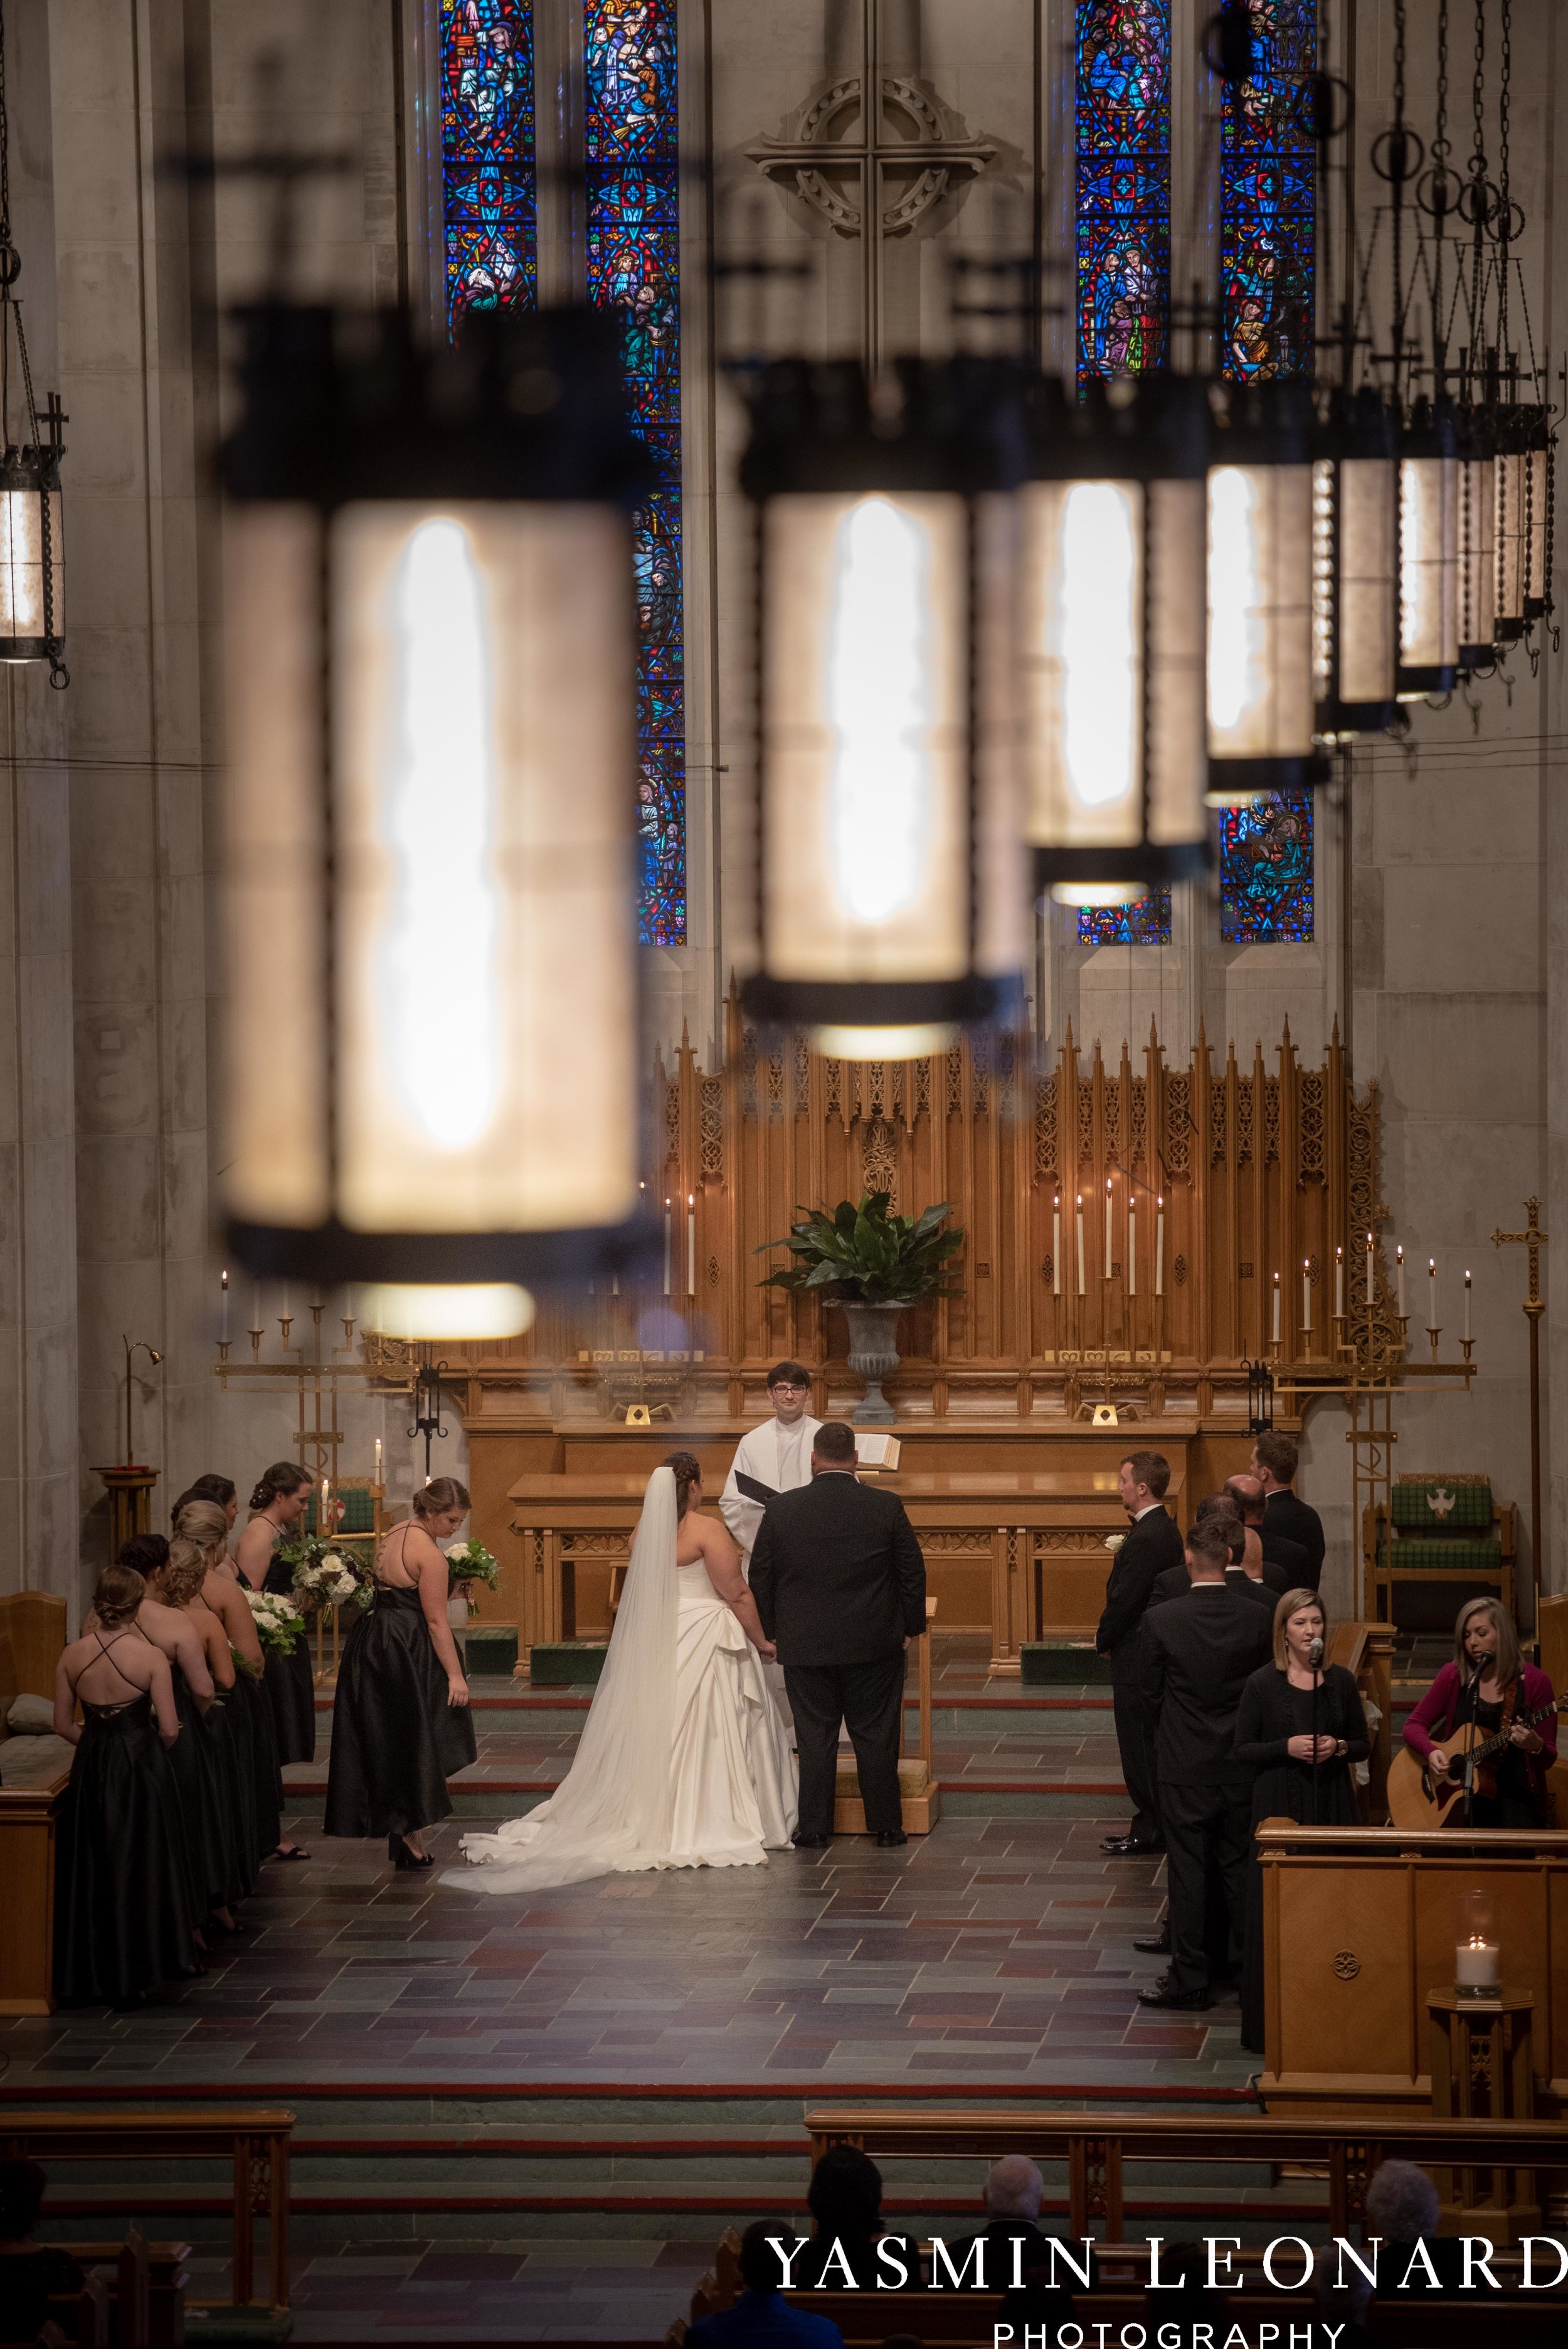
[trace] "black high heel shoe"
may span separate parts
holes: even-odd
[[[416,1855],[408,1848],[401,1835],[393,1834],[388,1837],[388,1857],[397,1868],[426,1869],[434,1866],[434,1856],[428,1854],[422,1857]]]

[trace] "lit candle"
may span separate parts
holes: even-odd
[[[1374,1244],[1373,1234],[1368,1230],[1367,1237],[1366,1280],[1366,1303],[1369,1308],[1373,1302],[1373,1286],[1374,1273],[1373,1252]]]
[[[688,1195],[687,1241],[687,1277],[686,1292],[689,1299],[695,1299],[696,1292],[696,1227],[695,1211],[695,1195]]]
[[[1303,1300],[1303,1314],[1302,1326],[1305,1334],[1310,1335],[1312,1331],[1312,1311],[1310,1259],[1304,1259],[1302,1297]]]
[[[1273,1342],[1279,1343],[1281,1336],[1281,1305],[1280,1277],[1277,1269],[1273,1275],[1272,1334]]]
[[[375,1441],[374,1452],[375,1457],[375,1481],[378,1486],[382,1483],[383,1472],[383,1442],[378,1436]]]
[[[1456,1946],[1455,1984],[1459,1991],[1480,1994],[1497,1990],[1500,1982],[1501,1946],[1476,1936]]]
[[[1162,1195],[1157,1195],[1157,1226],[1154,1293],[1157,1298],[1161,1297],[1163,1292],[1163,1274],[1165,1223]]]
[[[1464,1338],[1468,1342],[1471,1336],[1471,1275],[1468,1268],[1464,1276],[1464,1317],[1463,1334]]]
[[[330,1534],[331,1521],[330,1495],[331,1484],[330,1477],[324,1475],[322,1479],[320,1501],[318,1511],[318,1531],[324,1535]]]
[[[227,1344],[230,1340],[230,1289],[228,1270],[224,1269],[221,1275],[221,1342]]]
[[[1053,1196],[1052,1254],[1053,1294],[1058,1297],[1061,1293],[1061,1242],[1060,1201],[1058,1193]]]
[[[1437,1312],[1437,1282],[1435,1258],[1429,1258],[1429,1328],[1434,1329],[1438,1328]]]
[[[1078,1293],[1081,1297],[1085,1294],[1086,1273],[1085,1240],[1082,1195],[1077,1194],[1077,1251]]]
[[[671,1201],[666,1197],[665,1204],[663,1269],[663,1295],[667,1298],[671,1295],[672,1242]]]
[[[1112,1242],[1112,1187],[1111,1179],[1108,1176],[1106,1184],[1106,1203],[1104,1226],[1105,1234],[1105,1276],[1108,1279],[1111,1277],[1113,1261]]]
[[[1128,1208],[1128,1262],[1126,1294],[1130,1299],[1136,1296],[1136,1276],[1137,1237],[1135,1196],[1130,1186]]]
[[[1396,1251],[1397,1277],[1397,1310],[1399,1318],[1406,1319],[1407,1306],[1405,1282],[1405,1263],[1402,1245],[1398,1245]]]
[[[1345,1272],[1343,1246],[1336,1246],[1336,1263],[1335,1311],[1336,1318],[1343,1319],[1345,1314]]]

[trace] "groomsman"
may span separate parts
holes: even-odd
[[[1326,1548],[1325,1532],[1318,1513],[1293,1491],[1299,1461],[1298,1446],[1289,1436],[1272,1429],[1255,1437],[1251,1462],[1251,1473],[1258,1478],[1265,1496],[1264,1534],[1265,1556],[1270,1534],[1279,1534],[1304,1547],[1307,1553],[1307,1569],[1302,1578],[1302,1587],[1319,1588]]]
[[[1123,1459],[1119,1469],[1119,1495],[1131,1522],[1110,1570],[1095,1645],[1111,1662],[1114,1721],[1124,1782],[1132,1803],[1133,1815],[1128,1832],[1105,1838],[1100,1849],[1115,1856],[1162,1849],[1151,1746],[1152,1718],[1147,1712],[1140,1685],[1138,1656],[1140,1629],[1158,1578],[1167,1568],[1182,1564],[1182,1536],[1163,1506],[1171,1473],[1164,1455],[1140,1449]]]
[[[1305,1585],[1310,1570],[1310,1556],[1305,1545],[1289,1537],[1266,1520],[1266,1495],[1257,1476],[1236,1475],[1227,1479],[1223,1490],[1231,1498],[1248,1536],[1246,1561],[1250,1573],[1261,1567],[1264,1582],[1279,1595]]]

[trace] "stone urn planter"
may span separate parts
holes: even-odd
[[[842,1306],[850,1330],[849,1368],[866,1381],[866,1395],[851,1414],[856,1425],[892,1425],[897,1415],[882,1392],[882,1381],[898,1370],[900,1358],[896,1345],[898,1318],[905,1307],[900,1303],[875,1305],[845,1301]]]

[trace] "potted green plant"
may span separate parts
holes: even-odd
[[[961,1292],[962,1283],[950,1277],[951,1261],[965,1244],[962,1228],[941,1228],[953,1211],[949,1202],[929,1207],[916,1219],[892,1213],[890,1193],[862,1194],[858,1203],[843,1200],[833,1209],[799,1210],[787,1237],[757,1249],[758,1255],[782,1246],[794,1261],[771,1272],[758,1284],[799,1292],[818,1292],[825,1301],[841,1303],[850,1326],[849,1367],[866,1381],[866,1395],[852,1415],[858,1424],[888,1424],[897,1416],[882,1392],[882,1381],[898,1368],[897,1322],[903,1309],[930,1297]]]

